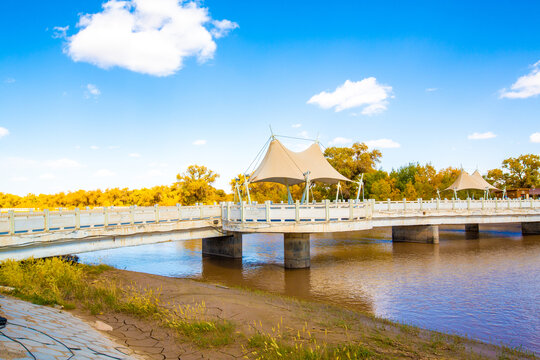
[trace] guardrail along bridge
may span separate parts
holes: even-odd
[[[467,238],[478,238],[479,224],[508,223],[521,223],[523,235],[540,235],[540,200],[421,200],[417,201],[366,201],[332,202],[328,201],[306,204],[275,204],[268,202],[261,204],[232,204],[160,207],[98,208],[89,210],[29,211],[10,211],[0,213],[0,261],[9,258],[20,260],[32,257],[48,257],[106,249],[179,240],[202,239],[202,254],[237,258],[242,256],[242,235],[248,233],[284,233],[284,267],[289,268],[304,268],[310,266],[310,234],[367,230],[379,227],[392,227],[392,241],[419,242],[437,244],[439,240],[438,225],[464,224]]]

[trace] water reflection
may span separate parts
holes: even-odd
[[[283,270],[283,241],[280,235],[246,235],[243,245],[243,259],[237,260],[201,256],[201,240],[176,242],[103,251],[79,255],[84,262],[103,262],[119,268],[170,276],[189,277],[214,282],[260,289],[301,298],[314,299],[333,303],[432,329],[468,335],[477,339],[516,346],[521,345],[536,352],[540,352],[540,236],[532,236],[523,238],[516,227],[481,227],[480,240],[466,240],[463,227],[447,228],[440,232],[440,245],[409,243],[391,243],[390,229],[344,234],[322,234],[312,237],[311,248],[312,269]]]

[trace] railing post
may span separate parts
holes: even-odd
[[[134,225],[135,219],[134,220],[135,214],[134,215],[135,209],[135,208],[132,204],[132,206],[130,206],[130,224],[133,225]]]
[[[509,210],[511,207],[511,199],[509,198],[507,198],[507,206]]]
[[[349,220],[353,220],[354,219],[354,215],[353,211],[354,209],[353,204],[353,200],[351,199],[348,200],[349,208]]]
[[[325,199],[325,220],[328,221],[330,220],[330,214],[329,203],[330,203],[328,199]]]
[[[14,235],[15,233],[15,227],[14,212],[13,210],[9,210],[8,212],[9,226],[9,235]]]
[[[531,209],[534,208],[534,201],[532,197],[530,199],[530,205]]]
[[[159,209],[158,204],[155,204],[154,207],[155,219],[155,223],[159,223],[160,222],[159,217]]]
[[[391,211],[391,201],[388,197],[387,201],[388,207],[388,211]]]
[[[519,207],[522,208],[523,206],[523,200],[520,196],[519,203],[520,204]]]
[[[231,206],[231,202],[227,202],[227,216],[226,220],[229,221],[230,221],[230,216]]]
[[[75,229],[78,230],[80,229],[80,210],[77,206],[77,208],[75,208]]]
[[[243,200],[241,203],[240,213],[241,211],[241,222],[244,223],[245,221],[245,203]]]
[[[498,209],[498,200],[496,197],[494,201],[495,201],[495,209]]]
[[[50,225],[50,216],[49,209],[46,209],[43,211],[44,215],[44,231],[47,232],[49,231]]]
[[[440,200],[438,197],[436,200],[436,209],[439,210],[440,210]]]
[[[483,211],[485,208],[485,200],[483,197],[481,200],[482,208]]]
[[[104,227],[108,227],[109,219],[109,211],[108,207],[105,206],[103,209],[104,213]]]
[[[468,196],[467,201],[467,209],[470,210],[471,208],[471,200]]]
[[[417,201],[419,205],[419,210],[423,210],[423,208],[422,199],[420,198],[418,198]]]
[[[295,203],[295,221],[298,222],[300,221],[299,207],[300,205],[299,200],[296,200]]]
[[[406,209],[406,198],[403,198],[403,210],[405,213]]]
[[[200,215],[200,219],[203,219],[204,217],[203,215],[204,205],[203,203],[199,203],[199,209]]]
[[[452,198],[452,210],[456,209],[455,208],[455,198]]]
[[[265,218],[267,223],[270,223],[270,200],[266,200],[265,203]]]

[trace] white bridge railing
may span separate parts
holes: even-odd
[[[521,209],[540,209],[540,200],[531,200],[512,199],[502,200],[498,199],[492,200],[445,200],[435,199],[426,201],[420,199],[416,201],[370,201],[358,202],[351,200],[347,202],[331,202],[327,200],[319,203],[303,204],[298,203],[292,204],[273,204],[269,202],[262,204],[237,204],[227,203],[223,205],[222,220],[235,223],[264,222],[268,223],[285,222],[312,222],[335,221],[356,220],[370,218],[378,216],[422,213],[422,215],[455,212],[456,214],[468,211],[513,211]]]
[[[514,213],[520,210],[540,210],[540,200],[437,200],[422,200],[416,201],[367,201],[331,202],[327,200],[322,202],[306,204],[274,204],[268,201],[262,204],[243,204],[223,203],[219,205],[176,206],[164,207],[156,206],[152,207],[96,208],[90,210],[30,211],[17,211],[0,212],[0,236],[6,236],[94,228],[103,228],[154,223],[153,224],[182,221],[220,218],[224,221],[232,223],[262,223],[353,221],[376,217],[423,214],[421,215],[432,215],[453,213],[465,215],[469,212],[484,211],[484,214],[506,212]]]
[[[197,205],[199,206],[143,207],[113,208],[96,208],[89,210],[82,210],[40,211],[15,212],[11,210],[6,213],[0,213],[0,236],[5,235],[24,234],[95,228],[105,228],[115,226],[119,226],[181,221],[186,220],[195,220],[217,218],[221,217],[221,207],[217,205]]]

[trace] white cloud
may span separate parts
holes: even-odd
[[[370,140],[365,142],[366,145],[371,148],[398,148],[402,145],[390,139],[386,139],[382,138],[384,139]]]
[[[231,20],[223,19],[225,20],[213,20],[211,24],[215,27],[209,32],[216,38],[220,38],[226,36],[230,31],[239,27],[237,23],[233,22],[229,21]]]
[[[329,142],[330,147],[331,146],[340,145],[345,145],[350,144],[352,143],[352,139],[350,139],[342,137],[337,137],[335,138]]]
[[[497,135],[490,131],[483,133],[478,133],[476,132],[472,134],[468,135],[468,139],[471,140],[482,140],[486,139],[495,138],[496,136]]]
[[[119,149],[121,147],[118,145],[111,145],[107,147],[109,148],[107,149],[111,149],[111,150],[115,149]]]
[[[66,158],[61,158],[63,159],[52,160],[46,161],[43,163],[45,167],[53,169],[59,169],[76,168],[80,168],[81,164],[78,162],[74,160]]]
[[[66,38],[66,34],[69,28],[69,26],[59,27],[61,26],[55,26],[53,29],[53,33],[52,37],[55,38],[62,38],[62,39]]]
[[[352,108],[363,107],[361,113],[365,115],[371,115],[382,112],[387,109],[388,99],[393,98],[391,86],[382,85],[378,83],[375,77],[371,77],[355,82],[348,80],[342,85],[338,87],[332,92],[328,92],[324,91],[310,98],[307,103],[310,104],[315,104],[324,109],[334,108],[336,112]]]
[[[199,146],[204,145],[208,142],[207,141],[202,139],[198,139],[200,140],[196,140],[191,144]]]
[[[433,92],[439,90],[436,88],[426,88],[426,90],[424,91],[429,92]]]
[[[196,56],[200,62],[212,58],[217,47],[214,38],[222,37],[239,25],[228,20],[217,21],[210,18],[207,9],[199,7],[199,1],[187,2],[176,0],[110,0],[102,5],[103,9],[99,13],[82,15],[77,25],[80,29],[77,33],[67,39],[65,51],[73,60],[87,62],[106,69],[117,66],[136,72],[159,76],[168,76],[182,68],[184,59],[188,57]]]
[[[100,90],[98,89],[96,85],[92,84],[87,84],[85,93],[85,97],[88,98],[92,97],[96,98],[100,96],[101,94]]]
[[[54,175],[49,173],[44,173],[46,174],[42,174],[38,177],[41,179],[49,180],[50,179],[55,179],[55,176]]]
[[[510,90],[505,88],[500,91],[500,98],[504,98],[515,99],[519,98],[521,99],[539,95],[540,93],[540,61],[539,61],[532,65],[532,69],[530,73],[526,75],[519,77],[515,83],[511,85]]]
[[[11,84],[16,82],[16,80],[15,79],[10,77],[11,78],[6,78],[4,81],[4,83]]]
[[[303,125],[299,123],[291,125],[292,128],[299,128]]]
[[[99,148],[99,146],[93,145],[91,145],[90,148],[92,150],[98,150]]]
[[[100,169],[94,173],[93,176],[96,177],[111,177],[116,175],[115,173],[110,170],[106,169]]]
[[[139,158],[142,156],[138,153],[131,153],[127,156],[135,158]]]
[[[530,141],[533,143],[540,143],[540,132],[536,132],[530,135]]]
[[[3,127],[0,127],[0,138],[7,136],[10,133],[8,129]]]

